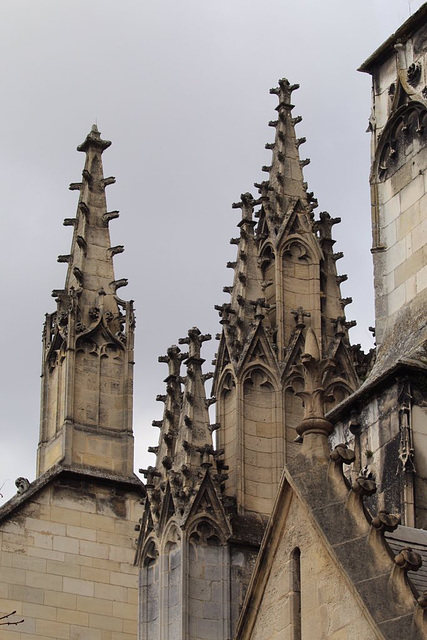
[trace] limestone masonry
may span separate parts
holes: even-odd
[[[164,404],[163,419],[153,423],[159,430],[155,464],[143,470],[145,484],[134,475],[132,422],[134,317],[132,305],[117,294],[128,281],[114,279],[113,257],[124,249],[110,244],[109,223],[120,215],[107,209],[105,190],[115,179],[103,175],[102,154],[109,144],[94,126],[78,150],[86,154],[82,180],[69,186],[79,194],[76,216],[63,222],[74,229],[70,254],[57,257],[69,265],[64,288],[53,292],[57,310],[47,315],[43,335],[41,418],[36,480],[17,479],[17,495],[0,509],[0,616],[16,625],[2,626],[1,640],[294,640],[427,639],[427,145],[427,7],[426,3],[361,66],[373,78],[372,109],[369,125],[372,136],[371,186],[376,348],[366,355],[347,335],[354,322],[348,319],[340,285],[348,276],[339,273],[332,228],[341,220],[323,211],[316,215],[317,201],[304,181],[300,148],[306,140],[298,136],[293,93],[298,87],[283,79],[270,92],[276,99],[271,164],[262,168],[267,179],[255,184],[257,194],[243,193],[233,207],[239,214],[235,261],[226,264],[234,273],[229,302],[217,307],[222,328],[212,375],[203,372],[203,343],[212,338],[194,326],[158,359],[165,365],[165,391],[156,398]],[[209,405],[216,403],[216,422],[209,420]],[[212,376],[211,397],[206,395],[205,382]]]

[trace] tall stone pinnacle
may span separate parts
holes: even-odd
[[[101,307],[117,316],[118,310],[116,292],[118,288],[127,284],[127,279],[115,281],[113,262],[113,256],[124,251],[123,245],[111,247],[109,228],[109,221],[118,216],[118,212],[108,212],[105,193],[105,186],[114,182],[114,178],[103,178],[102,152],[111,145],[110,141],[103,141],[95,124],[82,144],[76,148],[87,155],[82,175],[82,182],[70,185],[70,189],[79,189],[80,195],[75,220],[65,220],[65,224],[72,224],[74,229],[70,256],[67,256],[68,266],[65,288],[67,293],[72,289],[78,293],[81,317],[80,322],[88,327],[93,321],[93,307]],[[120,326],[116,324],[116,330],[120,332]]]
[[[112,144],[102,139],[95,124],[83,143],[78,147],[86,156],[81,182],[71,184],[70,189],[79,191],[79,199],[75,218],[66,218],[63,225],[74,227],[70,253],[58,256],[58,261],[69,263],[64,288],[53,292],[57,302],[57,311],[46,316],[42,375],[42,398],[40,439],[38,455],[38,474],[59,463],[72,468],[93,467],[123,476],[132,475],[133,460],[132,410],[134,314],[131,302],[125,302],[117,296],[118,288],[127,284],[127,279],[115,280],[112,256],[123,251],[123,246],[111,246],[108,222],[119,216],[118,211],[107,211],[105,187],[115,182],[114,178],[104,178],[101,153]]]

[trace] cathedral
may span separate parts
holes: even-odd
[[[53,292],[56,309],[46,315],[43,333],[41,413],[36,480],[16,479],[17,495],[0,508],[0,620],[2,640],[354,640],[427,639],[427,7],[425,3],[359,69],[372,76],[371,141],[371,203],[376,347],[367,354],[350,342],[346,307],[352,300],[341,295],[340,251],[335,251],[333,229],[340,219],[320,210],[303,177],[304,161],[294,107],[298,86],[283,78],[270,92],[276,101],[269,166],[262,167],[266,178],[232,205],[238,216],[234,261],[227,264],[234,274],[228,302],[216,307],[221,325],[213,375],[204,372],[203,343],[213,338],[194,326],[158,359],[164,364],[164,392],[156,398],[164,407],[157,440],[150,449],[156,462],[142,471],[145,483],[134,474],[132,418],[135,317],[132,304],[120,294],[127,281],[115,279],[113,259],[124,247],[111,245],[109,226],[120,214],[107,208],[106,191],[115,179],[104,175],[101,155],[111,145],[94,126],[78,149],[85,157],[81,181],[69,185],[78,197],[76,216],[63,221],[72,231],[71,253],[57,257],[68,266],[64,287]],[[211,419],[210,405],[215,405],[216,419]]]

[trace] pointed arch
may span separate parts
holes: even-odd
[[[152,534],[147,540],[141,555],[141,567],[139,575],[139,617],[141,624],[141,640],[154,640],[160,638],[160,582],[159,559],[158,542]]]
[[[375,182],[382,182],[395,173],[401,166],[407,162],[406,149],[416,138],[421,139],[427,137],[427,109],[425,105],[417,101],[412,101],[399,107],[387,123],[381,135],[374,159],[372,171],[372,177]]]
[[[224,449],[224,459],[225,465],[229,467],[228,473],[229,477],[226,484],[226,493],[229,495],[235,495],[237,484],[237,467],[236,462],[238,451],[238,396],[237,381],[232,368],[229,364],[221,375],[216,393],[217,401],[217,419],[220,426],[219,430],[215,432],[218,448]]]
[[[248,367],[242,374],[242,463],[243,475],[241,488],[244,494],[243,502],[246,508],[261,513],[270,514],[283,466],[283,434],[280,390],[273,374],[267,367],[257,363]]]
[[[312,241],[307,241],[302,235],[293,234],[286,237],[280,247],[281,271],[283,299],[282,326],[280,331],[282,346],[285,350],[289,346],[295,331],[295,318],[292,312],[299,307],[311,315],[309,322],[316,334],[320,336],[321,328],[320,262],[323,256],[319,246],[313,234],[307,234]]]
[[[291,618],[292,640],[301,640],[302,636],[302,631],[301,620],[302,616],[301,605],[301,551],[299,547],[295,547],[292,551],[290,560],[291,570],[291,604],[290,608],[291,614]]]
[[[209,637],[225,640],[229,637],[230,605],[229,594],[229,551],[227,546],[221,542],[223,536],[217,524],[209,518],[203,517],[193,522],[189,535],[188,567],[189,597],[189,610],[191,614],[191,621],[198,629],[197,637],[202,637],[206,631],[206,620],[209,619]]]
[[[276,299],[277,295],[276,259],[275,250],[269,241],[262,247],[258,261],[261,269],[262,277],[264,284],[265,298],[267,306],[268,318],[274,336],[277,328]]]

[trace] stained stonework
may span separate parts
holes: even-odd
[[[2,640],[30,637],[39,640],[50,638],[68,640],[111,640],[112,634],[121,640],[134,640],[137,630],[137,571],[133,565],[135,533],[134,529],[140,509],[141,488],[136,481],[125,484],[62,471],[47,480],[35,481],[28,490],[10,501],[0,509],[0,572],[2,577],[0,607],[1,612],[17,611],[25,622],[16,628],[2,629]]]
[[[403,26],[396,37],[363,64],[361,70],[370,73],[373,79],[373,100],[370,127],[372,134],[372,168],[371,172],[372,218],[376,313],[376,336],[378,345],[387,342],[386,350],[390,349],[390,339],[388,335],[393,329],[396,313],[405,312],[408,331],[412,330],[410,319],[412,303],[420,296],[426,305],[427,271],[427,255],[426,250],[427,230],[425,212],[427,205],[427,186],[426,179],[427,157],[427,105],[425,88],[427,81],[426,71],[427,57],[425,46],[418,46],[425,36],[425,28],[422,15],[419,11],[412,21],[411,30]]]

